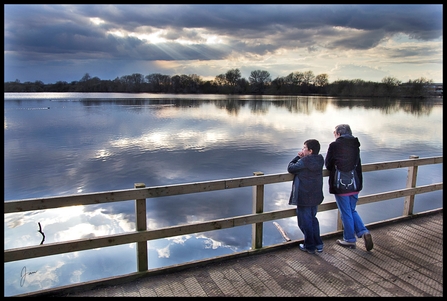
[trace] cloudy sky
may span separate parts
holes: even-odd
[[[79,81],[85,74],[105,80],[137,73],[145,75],[156,73],[167,75],[196,74],[207,80],[212,80],[218,75],[236,68],[240,70],[243,77],[247,79],[254,70],[267,70],[273,79],[295,72],[313,71],[314,75],[327,73],[331,82],[341,79],[357,79],[379,82],[385,77],[392,76],[403,82],[423,77],[439,83],[443,83],[443,5],[415,5],[182,5],[4,5],[4,81],[18,80],[22,82],[39,80],[47,83]]]

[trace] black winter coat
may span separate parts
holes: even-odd
[[[328,149],[325,160],[325,166],[328,171],[329,169],[329,192],[332,194],[339,194],[343,192],[339,191],[332,185],[335,175],[335,165],[342,171],[349,171],[353,169],[357,162],[356,170],[360,181],[358,187],[358,191],[361,191],[363,187],[363,180],[361,163],[360,152],[360,143],[357,137],[354,137],[350,135],[344,135],[337,138],[334,142],[330,143]]]

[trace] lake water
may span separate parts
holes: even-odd
[[[412,155],[422,157],[443,156],[443,99],[421,101],[288,96],[180,95],[99,93],[4,93],[4,201],[134,188],[134,183],[145,183],[147,187],[250,176],[257,171],[272,174],[287,172],[287,166],[307,139],[314,138],[320,141],[323,157],[332,139],[336,124],[348,123],[360,141],[362,164],[407,159]],[[80,206],[4,215],[4,249],[40,245],[42,237],[38,231],[40,222],[47,243],[135,231],[134,201],[100,205]],[[9,263],[5,263],[5,296],[135,272],[137,267],[135,244],[132,244]],[[152,199],[147,202],[148,229],[191,223],[252,213],[252,189],[248,188]],[[251,248],[251,225],[235,228],[148,242],[149,269],[247,250]],[[407,168],[364,173],[364,188],[360,195],[364,195],[405,188]],[[401,216],[403,209],[403,199],[359,206],[358,210],[366,223]],[[291,182],[265,186],[265,211],[291,208],[288,204]],[[441,190],[415,196],[415,213],[443,207]],[[442,181],[442,164],[418,167],[418,186]],[[273,223],[264,223],[264,246],[279,243],[284,240]],[[319,213],[322,234],[336,229],[336,210]],[[277,221],[292,240],[301,239],[302,235],[296,224],[296,217]],[[325,202],[335,200],[329,193],[325,177],[324,184]]]

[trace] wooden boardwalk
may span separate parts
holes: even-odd
[[[269,248],[265,251],[221,260],[204,262],[179,269],[169,269],[137,278],[132,281],[116,280],[113,285],[87,285],[24,295],[56,297],[116,297],[120,296],[145,297],[193,296],[213,297],[226,296],[274,296],[285,297],[316,296],[381,297],[396,296],[401,297],[422,296],[443,296],[443,210],[399,221],[368,226],[373,236],[374,250],[366,252],[362,239],[358,240],[356,249],[347,249],[335,244],[336,239],[341,238],[340,232],[324,236],[324,252],[315,254],[310,254],[300,251],[297,244],[301,241],[289,242],[280,247]]]

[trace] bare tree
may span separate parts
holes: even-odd
[[[397,95],[398,92],[399,94],[399,86],[401,85],[401,81],[400,81],[394,77],[393,77],[387,76],[389,77],[384,77],[381,82],[382,84],[379,89],[378,93],[380,96],[384,96],[389,97]]]
[[[239,69],[232,69],[228,71],[227,72],[225,75],[227,83],[232,86],[236,86],[238,81],[241,77],[241,73]]]
[[[253,91],[259,93],[263,93],[265,89],[266,85],[268,85],[271,83],[271,79],[270,74],[268,71],[258,70],[256,70],[251,72],[251,74],[249,78],[250,85],[252,86]]]
[[[226,75],[224,74],[220,74],[215,77],[214,81],[216,84],[216,85],[220,86],[224,86],[226,83]]]
[[[202,77],[196,74],[191,74],[190,73],[189,78],[188,92],[193,93],[198,93],[203,82]]]
[[[142,74],[138,73],[135,73],[130,76],[130,77],[132,89],[135,92],[141,92],[143,85],[145,82],[144,76]]]
[[[85,73],[85,75],[81,78],[80,82],[85,82],[89,80],[90,78],[91,80],[91,75],[90,77],[89,73]]]
[[[277,90],[281,90],[281,89],[286,83],[286,78],[284,77],[278,77],[272,81],[272,87],[273,85],[276,89]]]
[[[152,92],[160,92],[161,90],[161,80],[162,74],[158,73],[153,73],[155,74],[150,74],[145,76],[146,81],[149,85],[149,90]]]
[[[424,78],[425,77],[421,77],[419,78],[414,80],[410,80],[404,85],[406,92],[409,96],[413,97],[420,98],[426,97],[429,93],[428,94],[428,89],[429,85],[433,83],[433,80]]]
[[[297,86],[301,86],[304,81],[304,73],[302,72],[297,71],[297,72],[291,74],[292,78],[292,83]]]
[[[315,82],[315,86],[322,87],[327,86],[329,83],[329,79],[328,81],[329,76],[326,74],[320,74],[316,76],[315,79],[314,84]]]
[[[315,79],[315,75],[314,75],[313,71],[307,71],[303,73],[304,77],[303,75],[303,84],[308,85],[309,85],[313,84]]]

